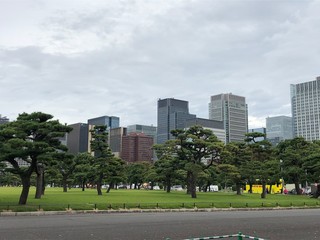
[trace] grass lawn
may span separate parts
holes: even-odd
[[[40,209],[47,210],[64,210],[69,208],[75,210],[91,210],[95,208],[100,209],[139,208],[209,208],[213,207],[220,208],[226,208],[231,207],[235,208],[256,207],[274,207],[278,206],[283,207],[314,206],[320,206],[320,201],[317,199],[313,199],[307,196],[287,195],[267,195],[267,199],[261,199],[259,194],[244,194],[239,196],[234,193],[217,192],[197,193],[197,198],[193,199],[183,191],[174,191],[167,193],[161,190],[112,190],[108,194],[104,191],[102,196],[98,196],[95,189],[87,189],[83,192],[77,188],[70,189],[67,193],[62,192],[62,188],[47,188],[43,197],[40,199],[34,199],[35,188],[31,188],[29,195],[27,206],[18,206],[17,204],[20,196],[21,188],[7,187],[0,187],[0,211],[6,210],[21,211],[35,211]]]

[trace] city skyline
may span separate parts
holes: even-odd
[[[100,116],[119,116],[121,126],[136,124],[157,126],[157,100],[168,98],[182,99],[189,102],[189,111],[201,118],[208,118],[208,104],[212,95],[228,93],[245,97],[248,108],[249,128],[264,127],[266,117],[283,115],[291,116],[290,85],[314,80],[319,74],[320,61],[318,54],[320,47],[317,40],[320,36],[319,27],[320,21],[320,2],[312,0],[304,1],[227,1],[191,1],[121,1],[81,0],[77,1],[65,0],[50,1],[42,0],[21,1],[17,0],[2,0],[0,4],[0,31],[2,35],[0,42],[0,94],[2,98],[0,102],[0,114],[14,121],[19,113],[40,111],[51,114],[62,123],[72,124],[80,122],[84,123],[89,119]]]

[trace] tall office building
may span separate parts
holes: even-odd
[[[68,150],[71,153],[75,154],[84,152],[88,152],[88,132],[89,134],[88,124],[82,123],[75,123],[77,124],[72,124],[67,126],[72,127],[72,131],[66,135],[66,139]]]
[[[173,138],[170,131],[177,129],[185,129],[185,124],[187,119],[195,118],[197,116],[189,113],[188,101],[180,100],[172,98],[165,99],[158,99],[157,118],[157,143],[162,144],[168,140]]]
[[[292,117],[286,116],[276,116],[274,117],[270,117],[266,118],[266,133],[268,141],[269,141],[274,145],[276,145],[281,141],[288,139],[292,139],[293,137],[292,121]]]
[[[195,118],[191,119],[188,119],[186,122],[186,128],[189,128],[195,125],[197,125],[201,126],[206,129],[210,129],[217,137],[219,140],[225,143],[226,143],[226,135],[223,122],[214,120],[199,118]]]
[[[136,125],[131,125],[127,126],[127,134],[134,133],[143,133],[147,136],[152,137],[153,141],[153,144],[156,144],[157,142],[157,127],[153,126],[144,125],[134,124]],[[156,153],[153,149],[153,160],[157,160]]]
[[[111,148],[112,152],[113,150],[110,145],[111,134],[115,135],[115,139],[117,139],[113,142],[117,142],[118,138],[116,135],[117,135],[115,132],[111,133],[111,130],[117,128],[119,128],[120,122],[120,121],[119,117],[111,116],[102,116],[96,118],[88,119],[88,132],[89,130],[88,137],[88,151],[91,152],[91,147],[92,135],[90,131],[94,129],[94,126],[99,126],[97,125],[103,126],[107,126],[108,132],[109,133],[108,137],[108,141],[109,147]],[[113,143],[113,145],[116,155],[120,155],[118,154],[120,151],[118,145],[122,145],[120,144]]]
[[[117,128],[118,128],[120,124],[120,120],[119,117],[113,116],[101,116],[96,118],[88,119],[88,124],[91,125],[103,125],[108,127],[108,129]]]
[[[136,125],[131,125],[127,126],[127,132],[128,134],[133,132],[136,133],[143,133],[147,136],[149,136],[153,138],[154,139],[154,143],[156,143],[157,131],[157,127],[145,125],[134,124]]]
[[[294,136],[300,136],[304,138],[309,141],[316,140],[320,140],[320,77],[317,77],[316,80],[297,84],[291,84],[291,98],[292,110],[293,124]]]
[[[222,94],[211,96],[211,100],[209,104],[209,119],[219,121],[223,121],[226,134],[226,143],[233,142],[237,142],[244,141],[245,135],[248,130],[248,114],[247,105],[245,99],[245,97],[234,95],[231,93],[227,94]]]
[[[127,136],[123,136],[122,140],[122,144],[123,148],[122,147],[121,157],[124,161],[129,162],[133,162],[144,161],[151,162],[153,159],[153,152],[152,148],[153,144],[153,138],[142,133],[130,132]]]
[[[127,135],[127,128],[121,127],[117,127],[119,128],[114,128],[110,129],[109,133],[109,137],[108,142],[110,148],[112,152],[116,157],[120,157],[122,149],[122,138]]]

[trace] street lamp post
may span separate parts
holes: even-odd
[[[281,183],[281,187],[282,185],[281,189],[281,193],[284,193],[284,182],[282,174],[282,165],[283,161],[284,160],[280,159],[280,173],[281,177],[280,175]]]

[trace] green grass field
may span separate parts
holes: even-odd
[[[0,211],[36,211],[41,209],[46,211],[55,210],[64,210],[68,209],[79,210],[86,210],[99,209],[99,210],[128,208],[126,209],[145,208],[153,209],[158,208],[210,208],[214,207],[219,208],[227,208],[231,207],[235,208],[278,207],[276,206],[285,207],[302,207],[301,206],[316,207],[320,206],[320,201],[317,199],[313,199],[307,196],[287,195],[267,195],[267,199],[261,199],[259,194],[244,194],[239,196],[234,193],[216,192],[211,192],[205,193],[201,192],[197,194],[197,198],[193,199],[184,192],[176,191],[169,193],[160,190],[156,191],[138,190],[112,190],[108,194],[104,191],[102,196],[98,196],[95,189],[87,189],[83,192],[79,189],[71,189],[66,193],[62,192],[62,188],[47,188],[43,197],[40,199],[34,199],[35,189],[31,187],[27,205],[25,206],[19,206],[17,205],[21,190],[21,188],[5,187],[0,187]]]

